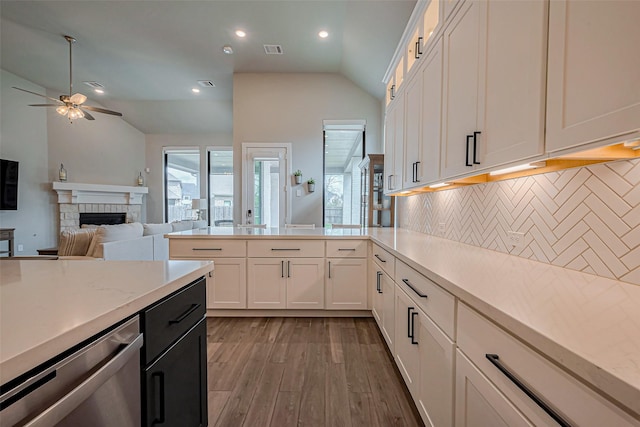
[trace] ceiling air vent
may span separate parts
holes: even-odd
[[[104,86],[101,84],[97,82],[93,81],[85,81],[84,84],[94,89],[104,89]]]
[[[283,50],[281,45],[264,45],[264,49],[266,54],[269,55],[281,55],[283,54]]]
[[[198,83],[198,85],[209,88],[211,87],[215,87],[215,85],[212,81],[208,80],[200,80],[196,82]]]

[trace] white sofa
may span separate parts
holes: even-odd
[[[176,231],[182,231],[194,228],[202,228],[207,226],[206,221],[182,221],[173,223],[155,224],[142,224],[138,223],[98,226],[94,228],[85,228],[61,233],[58,255],[60,259],[93,259],[116,260],[169,260],[169,240],[163,235]]]

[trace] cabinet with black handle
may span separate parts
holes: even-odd
[[[206,280],[202,277],[164,299],[144,310],[141,314],[141,328],[144,334],[145,342],[141,352],[142,378],[142,426],[207,426],[206,319]]]

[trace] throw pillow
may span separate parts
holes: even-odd
[[[191,221],[178,221],[180,222],[175,222],[171,223],[173,232],[177,232],[182,231],[191,230],[193,226],[193,222]]]
[[[83,256],[88,253],[88,249],[96,232],[96,229],[86,228],[87,229],[66,230],[61,232],[58,253],[59,256]]]
[[[96,258],[103,258],[103,250],[102,243],[124,240],[129,240],[144,236],[143,235],[143,227],[141,223],[128,223],[130,224],[103,225],[97,228],[95,236],[91,243],[91,246],[87,254]]]
[[[143,230],[144,228],[143,234],[144,236],[151,235],[163,234],[172,233],[173,229],[172,225],[168,223],[163,223],[159,224],[143,224]]]

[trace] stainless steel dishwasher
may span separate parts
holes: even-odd
[[[117,426],[121,427],[140,426],[141,418],[140,365],[140,349],[143,343],[143,337],[140,332],[138,316],[123,324],[98,336],[90,342],[58,361],[47,364],[41,369],[31,373],[18,384],[8,384],[10,389],[1,391],[0,402],[0,423],[3,427],[16,426],[27,426],[38,427],[49,426],[72,427],[88,426],[97,427]]]

